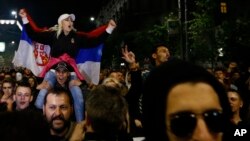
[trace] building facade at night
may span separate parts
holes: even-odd
[[[151,0],[110,0],[106,5],[102,7],[97,18],[97,25],[100,25],[107,22],[109,19],[113,19],[121,26],[122,30],[137,30],[143,28],[152,22],[155,23],[162,19],[163,16],[168,14],[171,11],[177,11],[178,9],[178,2],[173,0],[165,1],[167,0],[157,0],[159,1]]]

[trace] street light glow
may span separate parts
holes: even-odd
[[[10,20],[10,24],[14,24],[16,22],[14,20]]]
[[[90,17],[90,21],[94,21],[96,19],[94,17]]]
[[[0,42],[0,52],[4,52],[5,50],[5,42]]]
[[[9,20],[5,20],[5,24],[10,24],[10,21]]]
[[[12,10],[11,13],[15,18],[16,20],[17,18],[17,12],[14,10]]]
[[[7,20],[1,19],[0,22],[0,24],[13,24],[11,25],[15,24],[16,21],[14,20]]]
[[[0,24],[4,24],[6,22],[4,20],[0,20]]]
[[[11,10],[11,14],[15,16],[17,15],[17,12],[13,10],[12,12]]]

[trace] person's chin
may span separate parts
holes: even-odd
[[[28,106],[29,105],[22,104],[18,107],[21,107],[18,109],[22,110],[26,109]]]
[[[65,123],[64,122],[63,120],[53,120],[53,126],[55,129],[59,129],[63,127]]]

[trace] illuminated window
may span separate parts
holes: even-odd
[[[220,6],[221,12],[222,13],[227,13],[227,6],[225,2],[221,2]]]
[[[0,52],[5,52],[5,42],[0,42]]]

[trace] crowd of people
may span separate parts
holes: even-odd
[[[71,72],[77,70],[74,58],[77,48],[88,42],[87,37],[73,30],[73,22],[76,17],[72,14],[63,14],[58,18],[59,30],[37,31],[29,23],[31,19],[27,17],[26,11],[22,9],[20,15],[30,37],[35,38],[39,41],[49,43],[52,47],[52,58],[43,72],[44,79],[37,77],[27,68],[19,68],[8,70],[2,70],[0,74],[1,81],[0,90],[0,141],[15,140],[72,141],[131,141],[135,140],[156,141],[177,141],[190,140],[207,141],[248,140],[250,132],[250,68],[246,71],[241,70],[235,61],[230,62],[227,67],[210,69],[182,60],[172,57],[168,46],[164,44],[157,44],[153,47],[151,56],[152,64],[150,68],[144,68],[137,62],[135,53],[126,46],[121,50],[122,56],[127,65],[126,69],[101,69],[99,85],[88,84],[81,75],[76,72],[76,76],[72,76]],[[115,22],[111,20],[100,35],[94,39],[93,44],[106,39],[116,26]],[[72,53],[71,47],[75,48]]]

